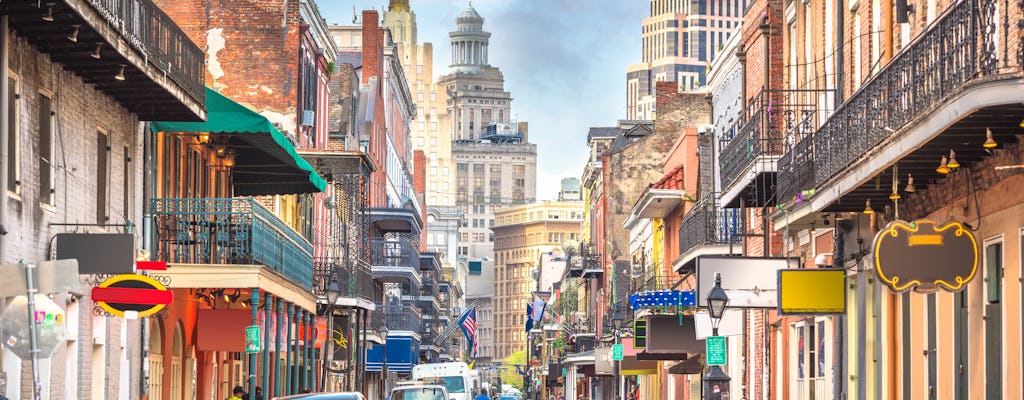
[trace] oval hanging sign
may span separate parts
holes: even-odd
[[[932,220],[917,220],[912,222],[896,221],[889,224],[875,236],[873,245],[875,269],[881,281],[894,292],[913,290],[920,292],[931,292],[941,289],[952,292],[960,291],[975,275],[979,261],[979,250],[973,234],[958,221],[939,226]]]
[[[147,276],[135,274],[122,274],[107,279],[98,286],[92,289],[91,295],[94,302],[109,313],[114,315],[131,319],[153,315],[162,309],[173,300],[173,292],[155,280]]]

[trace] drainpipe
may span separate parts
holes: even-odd
[[[0,192],[5,191],[8,186],[8,155],[9,124],[7,111],[11,105],[8,100],[10,91],[14,89],[9,87],[9,75],[8,71],[9,59],[9,17],[5,15],[0,18],[0,111],[0,122],[0,170]],[[0,263],[6,261],[6,252],[7,242],[6,238],[7,208],[7,195],[2,195],[0,201]],[[4,301],[0,298],[0,305],[3,305]]]
[[[843,92],[844,86],[844,41],[844,14],[845,2],[836,2],[836,25],[838,28],[836,31],[836,60],[835,79],[834,108],[841,104],[844,98]]]

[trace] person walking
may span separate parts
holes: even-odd
[[[244,397],[247,397],[245,392],[242,386],[236,386],[232,391],[232,396],[228,397],[228,399],[226,400],[243,400]]]

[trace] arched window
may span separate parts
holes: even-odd
[[[157,317],[150,319],[149,350],[148,362],[149,364],[148,398],[152,400],[162,400],[162,391],[163,387],[162,383],[163,371],[163,348],[162,350],[163,336],[162,325]]]
[[[179,320],[175,326],[171,352],[171,381],[170,400],[184,400],[182,388],[183,387],[182,366],[182,362],[184,350],[184,334],[182,325]]]

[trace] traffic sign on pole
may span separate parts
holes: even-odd
[[[614,361],[619,361],[623,360],[623,345],[621,344],[614,344],[612,347],[612,357]]]
[[[261,349],[260,336],[260,330],[258,325],[252,325],[246,327],[245,331],[246,339],[246,344],[245,348],[247,353],[259,353]]]
[[[727,354],[725,337],[721,336],[708,336],[706,339],[706,344],[707,366],[721,366],[726,364]]]

